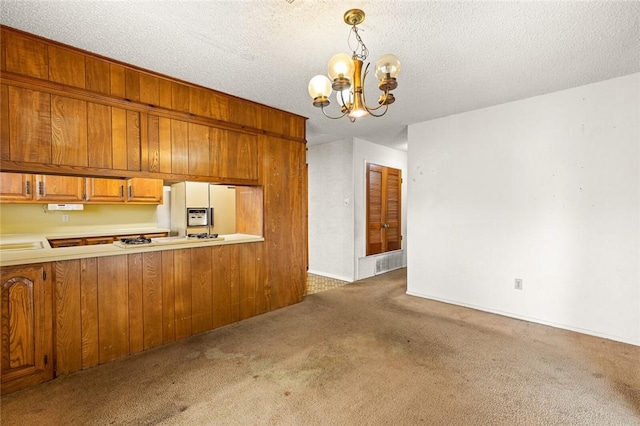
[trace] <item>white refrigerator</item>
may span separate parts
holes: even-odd
[[[171,185],[171,227],[172,235],[182,236],[190,234],[199,234],[203,233],[225,235],[236,233],[236,190],[234,186],[212,184],[205,182],[180,182]],[[197,226],[190,225],[189,215],[196,216]],[[205,224],[201,219],[200,212],[205,210],[206,218]]]

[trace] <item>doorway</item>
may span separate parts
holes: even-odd
[[[366,217],[367,230],[366,235],[366,255],[368,256],[402,249],[401,218],[401,194],[402,174],[400,170],[367,162],[366,173],[366,198],[367,202]]]

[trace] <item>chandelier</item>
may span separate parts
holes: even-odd
[[[328,65],[328,74],[330,79],[323,75],[317,75],[310,80],[308,88],[314,106],[320,108],[325,116],[331,119],[337,119],[347,116],[353,123],[357,118],[369,115],[377,117],[383,116],[388,111],[388,106],[395,102],[395,96],[390,92],[398,86],[396,78],[400,70],[400,63],[397,57],[391,54],[383,55],[375,64],[375,74],[379,81],[378,87],[382,92],[375,106],[368,106],[365,99],[364,85],[370,63],[367,63],[363,74],[362,66],[369,53],[358,32],[357,25],[364,21],[365,15],[363,11],[358,9],[350,9],[344,15],[344,20],[351,28],[347,42],[353,54],[338,53],[331,58]],[[335,116],[328,115],[324,108],[330,104],[329,98],[333,91],[336,91],[336,99],[341,108],[341,115]],[[354,36],[357,43],[355,48],[350,47]]]

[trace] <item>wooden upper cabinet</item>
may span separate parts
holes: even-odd
[[[119,203],[125,201],[125,188],[127,184],[126,180],[116,179],[92,178],[86,178],[85,182],[86,188],[86,202],[92,202]]]
[[[111,79],[110,64],[103,60],[87,56],[84,58],[85,62],[85,88],[91,91],[103,94],[111,94]]]
[[[141,133],[139,112],[42,92],[18,87],[2,85],[0,95],[2,110],[0,114],[2,160],[21,162],[97,168],[110,170],[139,171],[141,166]]]
[[[111,158],[111,168],[118,170],[138,171],[141,170],[141,145],[140,122],[140,113],[135,111],[126,110],[114,107],[110,108],[111,116],[111,140],[104,134],[103,134],[101,151],[106,153],[107,158]],[[104,127],[108,127],[108,113],[103,111],[101,117]],[[101,157],[94,152],[96,160]]]
[[[125,98],[126,93],[125,74],[125,67],[112,63],[110,66],[110,91],[111,95],[117,97],[121,98]]]
[[[35,175],[36,194],[35,201],[50,201],[71,203],[82,202],[84,199],[84,178],[78,177],[63,176],[43,175]]]
[[[214,163],[211,162],[211,158],[210,127],[203,125],[188,123],[188,157],[189,163],[188,170],[189,174],[200,176],[219,176],[213,168]]]
[[[127,192],[127,202],[155,204],[161,204],[163,200],[163,184],[161,179],[139,178],[133,178],[127,180],[128,187]]]
[[[147,145],[145,150],[148,154],[147,158],[143,159],[143,166],[146,170],[151,172],[172,174],[172,155],[171,150],[172,146],[171,135],[171,119],[159,117],[151,114],[147,116]]]
[[[216,128],[212,128],[210,135],[212,148],[211,149],[211,162],[215,175],[224,178],[230,178],[254,180],[258,180],[258,139],[255,135]]]
[[[149,114],[147,117],[147,130],[146,151],[148,155],[144,160],[144,167],[150,172],[169,174],[188,174],[188,124],[184,122]]]
[[[34,173],[51,173],[54,165],[57,173],[83,174],[97,176],[132,177],[141,171],[176,177],[258,182],[260,176],[258,135],[266,132],[304,139],[305,118],[123,64],[7,27],[2,27],[0,41],[0,166],[6,170]]]
[[[241,99],[235,98],[229,98],[229,121],[245,126],[255,128],[262,128],[261,124],[262,118],[260,113],[262,106],[245,102]]]
[[[1,340],[2,350],[1,375],[1,389],[3,394],[15,391],[53,378],[53,332],[52,293],[50,264],[2,268],[0,275],[1,291],[0,305],[2,310],[1,321]]]
[[[227,146],[223,151],[222,164],[222,177],[257,180],[259,176],[258,168],[258,139],[256,135],[238,132],[228,131]]]
[[[138,102],[140,101],[140,73],[137,71],[130,68],[125,68],[124,72],[125,78],[125,98],[128,100]]]
[[[213,179],[228,179],[259,180],[259,168],[258,159],[259,153],[257,136],[249,133],[239,132],[150,115],[149,114],[147,126],[148,144],[146,150],[149,156],[145,159],[148,171],[177,175],[209,177]]]
[[[0,173],[0,202],[28,202],[34,199],[34,180],[33,175],[16,173]]]
[[[3,30],[1,35],[5,46],[5,63],[6,71],[46,80],[49,76],[48,70],[49,66],[47,43],[29,37],[21,34]]]
[[[229,108],[228,97],[225,96],[212,91],[190,86],[189,91],[189,97],[190,103],[189,112],[196,115],[215,119],[223,121],[229,121]]]
[[[117,157],[126,147],[114,144],[113,133],[113,127],[115,124],[112,119],[112,108],[108,106],[91,102],[87,102],[87,139],[88,143],[87,150],[87,162],[88,166],[93,168],[114,169],[114,156]],[[122,163],[127,164],[123,160]]]
[[[171,105],[172,109],[181,112],[189,112],[189,87],[185,85],[175,82],[171,82],[171,95],[172,93]]]
[[[51,141],[52,163],[58,165],[81,166],[88,167],[87,146],[87,102],[67,97],[52,95],[51,100]]]
[[[85,88],[86,81],[85,78],[85,55],[66,48],[50,45],[48,46],[49,65],[49,80],[70,86],[81,88]]]
[[[132,203],[161,204],[163,200],[163,183],[161,179],[139,178],[128,179],[92,178],[46,175],[37,175],[1,172],[0,177],[0,203],[60,203],[105,204]]]
[[[189,123],[184,121],[171,119],[170,122],[171,127],[170,132],[170,142],[171,146],[169,154],[170,156],[172,174],[182,174],[187,175],[189,172],[189,146],[188,133]]]
[[[51,163],[51,95],[41,92],[23,88],[2,85],[2,141],[2,160],[18,161],[38,163]]]
[[[87,149],[87,163],[89,167],[118,170],[140,171],[141,158],[140,113],[95,103],[87,102],[87,139],[89,143]]]
[[[172,86],[170,81],[147,73],[141,72],[139,75],[139,84],[140,102],[155,107],[161,107],[171,109],[172,105]]]

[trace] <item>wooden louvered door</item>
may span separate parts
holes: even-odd
[[[368,163],[367,168],[367,250],[366,255],[372,255],[401,249],[402,245],[401,224],[401,170]]]

